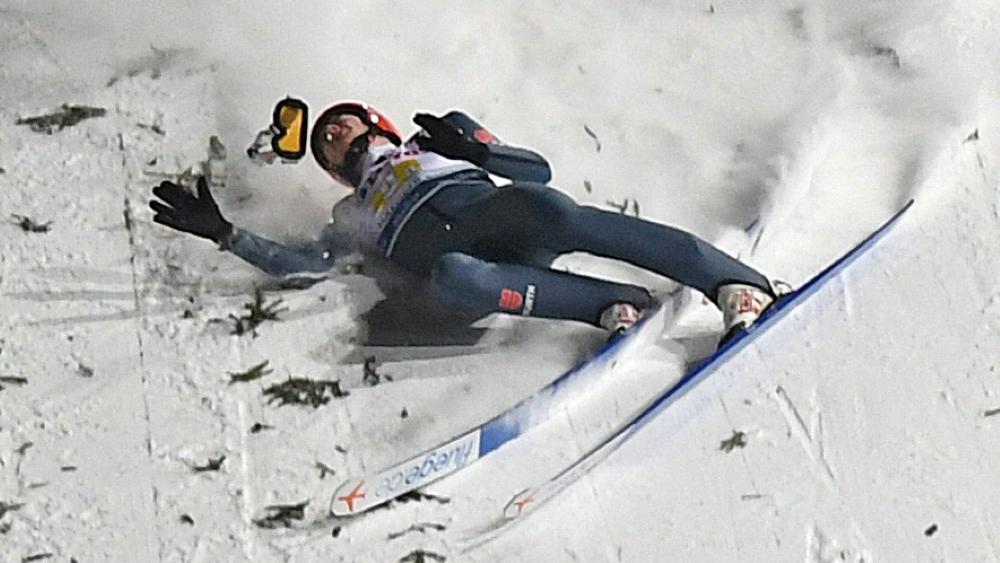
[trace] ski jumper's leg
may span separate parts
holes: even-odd
[[[530,183],[516,183],[497,191],[475,220],[485,240],[506,240],[512,243],[543,247],[558,253],[581,251],[595,255],[624,261],[659,274],[696,289],[715,301],[718,287],[728,283],[744,283],[770,291],[770,284],[762,274],[692,234],[676,228],[619,213],[577,204],[572,198],[548,186]]]
[[[580,276],[548,269],[514,264],[489,262],[460,252],[452,252],[443,255],[435,261],[432,273],[432,286],[435,298],[448,305],[460,308],[482,316],[496,312],[536,317],[577,320],[600,326],[600,316],[605,308],[617,302],[629,302],[642,309],[650,307],[653,302],[648,292],[640,287]]]

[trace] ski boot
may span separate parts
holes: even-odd
[[[602,312],[599,325],[609,332],[608,343],[620,337],[635,325],[642,316],[642,313],[632,304],[625,302],[619,302],[611,305]]]
[[[731,339],[751,326],[770,308],[788,298],[793,294],[794,288],[786,282],[779,280],[769,280],[770,287],[765,290],[757,287],[744,284],[729,284],[721,286],[718,291],[718,305],[723,313],[724,331],[717,348],[720,348]]]
[[[718,343],[719,349],[735,336],[749,328],[760,316],[763,312],[775,302],[776,296],[773,291],[767,291],[752,285],[734,283],[720,286],[717,293],[717,304],[723,314],[723,334]]]

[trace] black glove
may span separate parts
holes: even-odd
[[[198,178],[197,187],[198,194],[197,198],[183,187],[170,181],[164,181],[153,189],[154,195],[165,201],[166,205],[154,199],[150,201],[149,206],[155,213],[153,220],[157,223],[220,243],[228,238],[232,232],[233,225],[223,218],[215,201],[212,196],[204,176]]]
[[[447,158],[468,161],[479,166],[483,165],[489,157],[489,149],[487,145],[481,142],[463,135],[458,128],[439,118],[429,114],[417,114],[413,119],[414,123],[423,128],[426,134],[416,137],[416,143],[423,149],[429,150]]]

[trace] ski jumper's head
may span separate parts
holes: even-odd
[[[394,123],[378,110],[363,102],[346,101],[336,103],[323,111],[313,125],[310,142],[312,154],[317,163],[334,179],[350,187],[358,187],[362,179],[364,157],[372,147],[389,143],[399,146],[401,142],[401,133]]]

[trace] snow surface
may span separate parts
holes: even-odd
[[[984,561],[1000,559],[1000,346],[1000,187],[1000,5],[982,1],[575,2],[405,3],[393,2],[72,2],[8,0],[0,8],[0,376],[6,376],[0,395],[0,562],[50,556],[61,561],[399,561],[447,557],[449,561]],[[896,231],[823,291],[661,416],[597,469],[493,541],[479,545],[475,533],[500,514],[510,495],[555,473],[682,371],[682,344],[717,329],[719,319],[706,307],[557,418],[496,455],[424,491],[430,496],[339,523],[325,516],[331,491],[342,479],[402,460],[512,405],[577,361],[594,331],[564,324],[497,319],[474,355],[391,351],[377,371],[395,379],[368,388],[353,339],[362,336],[358,316],[378,299],[378,289],[358,275],[343,274],[306,290],[271,292],[288,310],[253,334],[232,335],[232,321],[267,278],[202,241],[155,226],[146,207],[150,188],[167,175],[203,166],[212,134],[227,146],[225,187],[215,188],[225,213],[238,224],[283,241],[305,240],[325,222],[330,205],[344,194],[311,165],[255,168],[241,154],[278,100],[291,93],[319,107],[340,97],[370,100],[403,124],[414,111],[467,110],[509,142],[536,148],[553,162],[554,185],[591,204],[637,200],[641,214],[722,241],[759,218],[764,229],[748,262],[797,285],[863,237],[911,196],[918,202]],[[339,380],[351,393],[318,408],[270,404],[262,391],[293,376]],[[53,111],[65,103],[106,108],[108,113],[46,136],[15,122]],[[303,519],[262,528],[270,506],[304,503]],[[564,264],[663,285],[635,272],[571,257]],[[267,360],[272,372],[256,382],[230,384],[230,376]],[[13,214],[50,226],[48,232],[26,232]],[[224,456],[217,471],[194,471]]]

